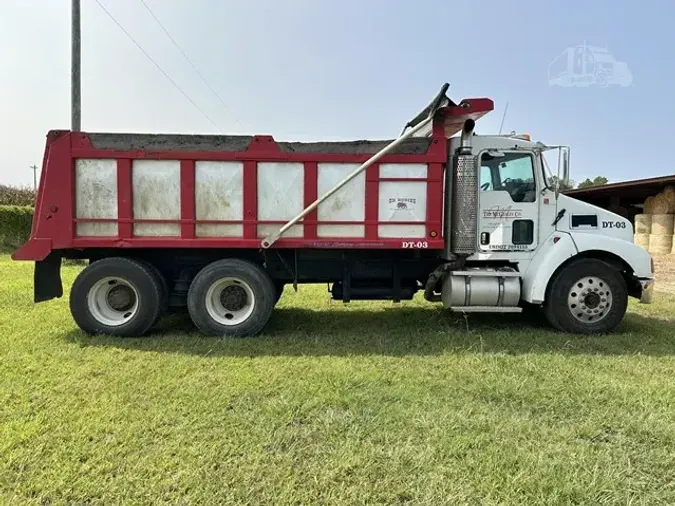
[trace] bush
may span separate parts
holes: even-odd
[[[26,206],[14,206],[0,205],[0,247],[4,250],[12,250],[17,248],[29,239],[30,234],[33,214],[33,208]]]
[[[15,206],[28,206],[33,207],[35,203],[36,193],[32,188],[26,187],[17,187],[4,185],[0,184],[0,205]]]

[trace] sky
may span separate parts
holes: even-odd
[[[93,0],[82,0],[82,131],[271,134],[278,140],[388,139],[396,137],[405,123],[430,101],[444,82],[450,82],[450,98],[490,97],[496,109],[477,123],[477,134],[497,134],[507,102],[503,132],[529,133],[536,141],[571,146],[571,177],[577,181],[600,175],[616,181],[675,173],[657,154],[675,139],[675,99],[671,88],[675,78],[675,29],[675,2],[665,0],[560,2],[487,0],[474,2],[375,0],[144,0],[208,82],[207,87],[139,0],[98,0],[197,105],[196,108],[154,65]],[[41,165],[45,136],[48,130],[70,128],[70,0],[0,0],[0,184],[32,185],[32,164]],[[602,58],[624,63],[630,71],[630,85],[559,86],[549,82],[549,65],[569,49],[585,45],[609,50]],[[197,108],[213,119],[214,126]]]

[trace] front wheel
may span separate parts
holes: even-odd
[[[263,329],[270,317],[276,302],[276,291],[273,283],[265,271],[255,264],[239,259],[224,259],[210,264],[201,270],[192,282],[188,294],[188,311],[195,325],[205,334],[216,336],[254,336]]]
[[[628,295],[625,281],[619,272],[604,262],[594,259],[581,259],[569,264],[560,271],[552,282],[544,307],[544,312],[550,324],[559,330],[567,332],[585,334],[605,333],[613,331],[621,322],[627,309]]]

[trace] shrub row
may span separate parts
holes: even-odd
[[[0,205],[27,206],[34,206],[36,195],[35,191],[31,188],[23,187],[17,187],[2,185],[0,183]]]
[[[28,206],[0,205],[0,248],[7,250],[15,249],[21,245],[29,238],[33,214],[33,208]]]

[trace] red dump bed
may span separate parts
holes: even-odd
[[[101,134],[51,130],[48,136],[30,240],[12,256],[18,260],[43,260],[52,250],[102,248],[260,248],[261,239],[282,226],[390,141],[295,143],[277,142],[270,136],[234,136]],[[407,139],[301,221],[274,244],[274,248],[443,248],[443,178],[448,156],[446,139],[458,131],[466,118],[476,119],[493,109],[490,99],[469,99],[443,108],[435,119],[430,137]]]

